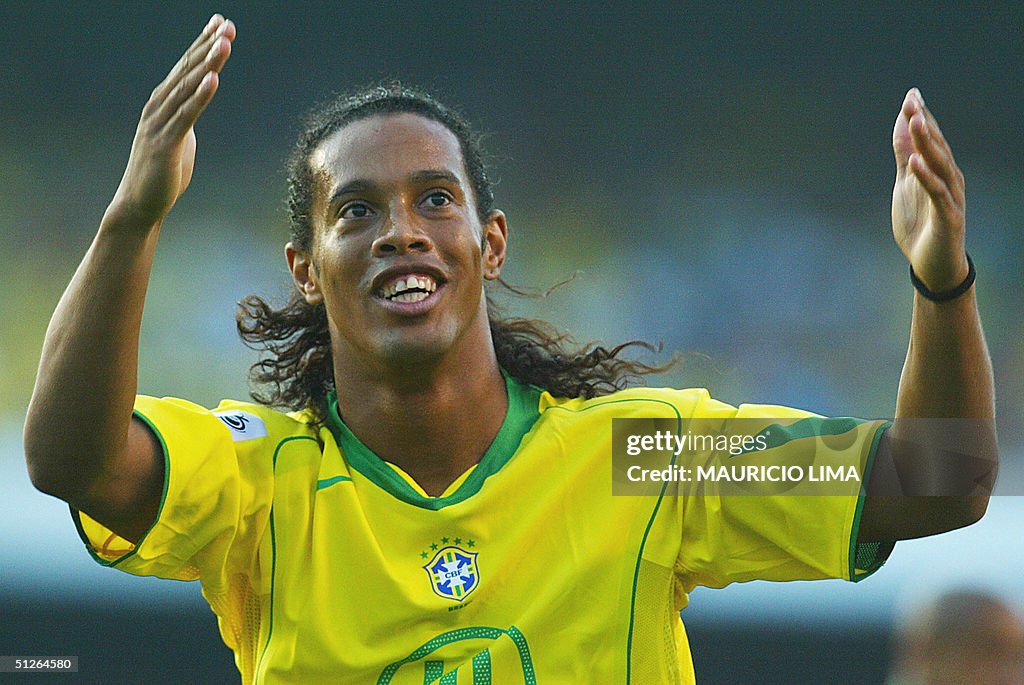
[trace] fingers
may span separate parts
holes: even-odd
[[[910,120],[910,128],[915,150],[910,161],[910,165],[916,176],[924,183],[925,170],[930,174],[941,180],[948,190],[953,201],[958,203],[963,201],[963,176],[953,159],[952,154],[940,132],[919,112]]]
[[[219,15],[214,15],[201,33],[178,61],[161,84],[153,91],[144,113],[153,128],[161,128],[173,120],[175,124],[173,131],[167,131],[173,135],[184,133],[194,122],[194,118],[182,128],[181,109],[185,103],[195,102],[196,95],[208,97],[199,109],[189,108],[198,116],[215,91],[216,79],[207,78],[207,74],[215,74],[221,70],[230,55],[231,43],[235,36],[234,24]]]
[[[952,151],[944,137],[934,117],[925,105],[922,97],[917,89],[912,89],[905,100],[902,115],[907,116],[910,136],[913,144],[913,151],[908,160],[908,166],[937,204],[951,208],[962,208],[964,201],[964,178],[954,159]]]
[[[945,139],[942,135],[937,121],[924,102],[923,97],[917,88],[913,88],[908,94],[908,98],[911,102],[911,106],[914,110],[914,113],[919,113],[923,115],[929,129],[933,130],[937,134],[936,139],[944,150],[952,158],[952,151]]]
[[[211,100],[219,83],[218,75],[230,55],[231,42],[222,36],[212,44],[209,51],[201,64],[192,69],[169,95],[165,107],[166,120],[165,131],[172,136],[181,135],[190,128]]]
[[[914,153],[909,159],[909,167],[918,181],[924,188],[937,207],[945,213],[958,210],[960,204],[954,196],[949,185],[943,177],[933,171],[918,153]]]
[[[176,86],[191,67],[201,62],[201,55],[207,51],[217,30],[224,22],[223,18],[219,15],[214,15],[197,38],[193,42],[174,65],[161,83],[157,85],[152,94],[152,100],[161,101],[165,98],[167,93]]]
[[[219,79],[217,71],[207,71],[205,75],[198,86],[184,102],[179,105],[176,111],[167,124],[167,130],[170,135],[182,135],[192,126],[211,101],[219,84]]]

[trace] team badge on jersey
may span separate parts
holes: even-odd
[[[457,546],[451,545],[440,548],[434,556],[423,568],[427,573],[434,593],[444,598],[459,602],[463,601],[478,587],[480,578],[477,562],[478,552],[469,552]]]

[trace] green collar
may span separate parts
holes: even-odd
[[[339,414],[336,392],[332,390],[327,397],[328,408],[326,423],[351,467],[381,488],[403,502],[427,509],[436,510],[461,502],[475,494],[487,478],[500,470],[510,459],[517,449],[521,441],[539,416],[539,399],[541,391],[535,387],[522,384],[503,371],[509,402],[507,414],[495,438],[475,468],[454,493],[444,497],[425,497],[418,492],[393,469],[359,440],[343,422]]]

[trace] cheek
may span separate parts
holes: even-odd
[[[473,231],[469,231],[456,234],[451,234],[447,243],[445,243],[445,248],[451,254],[461,255],[461,259],[468,263],[472,262],[475,265],[479,265],[482,259],[484,253],[485,245],[484,241]]]
[[[347,288],[351,289],[362,285],[359,280],[367,277],[367,259],[360,256],[359,247],[350,238],[334,238],[332,242],[326,242],[314,245],[313,261],[322,283],[329,284],[332,289]]]

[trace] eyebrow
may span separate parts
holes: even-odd
[[[431,169],[414,172],[407,177],[408,181],[415,183],[420,183],[436,181],[443,181],[455,185],[461,185],[461,181],[458,176],[451,172],[443,169]],[[338,188],[330,196],[327,204],[334,204],[340,197],[351,194],[366,192],[377,187],[376,183],[367,179],[355,179]]]

